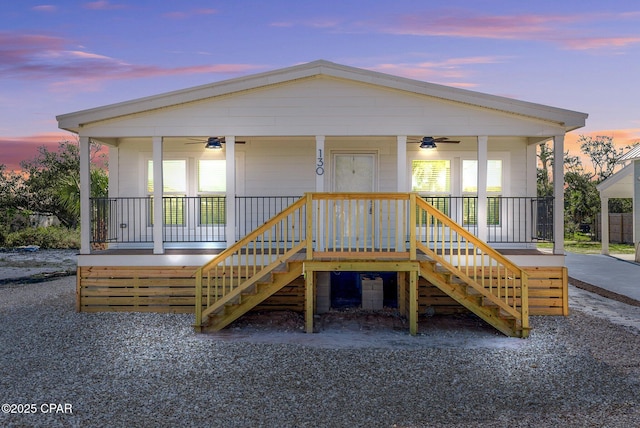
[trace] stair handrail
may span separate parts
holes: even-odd
[[[295,229],[299,234],[297,239],[293,239],[295,235],[291,237],[291,249],[285,253],[288,257],[292,250],[296,252],[305,248],[307,229],[302,226],[306,220],[305,215],[301,209],[307,205],[307,197],[302,197],[244,237],[223,251],[214,258],[196,270],[194,274],[196,280],[195,311],[196,318],[195,323],[196,329],[201,326],[203,316],[211,312],[211,307],[218,301],[217,294],[219,284],[214,284],[216,295],[212,297],[210,272],[224,266],[228,266],[230,271],[221,270],[223,282],[226,274],[230,274],[228,283],[222,282],[223,294],[226,295],[245,286],[247,281],[238,281],[234,283],[233,278],[234,271],[239,274],[243,272],[247,275],[253,266],[252,278],[254,283],[264,272],[264,267],[274,264],[272,258],[275,256],[277,262],[283,262],[282,258],[278,258],[276,254],[268,253],[269,263],[257,269],[255,262],[257,257],[254,249],[254,265],[224,265],[235,257],[240,261],[243,257],[248,261],[252,243],[256,245],[261,237],[264,245],[265,234],[290,216],[295,214],[299,209],[299,227]],[[207,280],[207,288],[205,293],[203,283],[206,276]],[[203,308],[203,297],[206,297],[206,303]],[[271,251],[273,246],[266,247]],[[288,229],[284,229],[288,234]]]
[[[516,273],[520,283],[520,305],[516,305],[517,299],[513,294],[513,306],[502,300],[503,296],[497,296],[499,304],[513,314],[502,303],[506,303],[520,318],[522,330],[528,329],[528,275],[525,270],[509,260],[492,247],[470,232],[441,211],[417,195],[413,194],[411,198],[417,209],[422,209],[427,215],[427,227],[429,227],[430,216],[440,222],[472,245],[473,256],[477,256],[476,251],[480,251],[480,257],[488,257],[490,261],[495,261],[498,266],[502,265],[506,269],[505,274],[510,271]],[[467,281],[471,281],[470,285],[485,295],[485,288],[478,282],[475,274],[469,275],[468,268],[463,270],[448,261],[442,256],[422,243],[416,235],[415,241],[418,248],[444,265],[449,269],[453,269],[455,274]],[[412,238],[416,228],[420,226],[418,217],[416,214],[415,224],[413,221]],[[458,251],[462,250],[460,244],[462,239],[457,239]],[[478,271],[474,260],[474,271]],[[470,249],[467,244],[467,258]],[[515,283],[516,277],[513,277],[515,294]],[[416,210],[412,209],[412,218]]]

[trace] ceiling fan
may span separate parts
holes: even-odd
[[[205,140],[197,139],[189,139],[195,141],[187,143],[185,144],[205,144],[205,149],[211,149],[218,150],[222,149],[222,144],[225,144],[225,137],[209,137]],[[236,144],[245,144],[245,141],[235,141]]]
[[[461,143],[457,140],[449,140],[448,137],[439,137],[425,136],[419,140],[421,149],[434,149],[437,147],[437,143]],[[417,142],[416,140],[412,142]]]

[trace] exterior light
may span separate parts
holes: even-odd
[[[206,142],[205,147],[207,149],[211,149],[218,150],[222,149],[222,145],[220,140],[216,137],[209,137]]]
[[[420,144],[420,148],[423,149],[433,149],[437,148],[437,146],[433,137],[423,137]]]

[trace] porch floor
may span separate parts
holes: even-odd
[[[153,255],[153,249],[118,249],[96,250],[92,250],[90,255]],[[208,249],[166,249],[164,255],[216,255],[225,250],[221,248],[215,249],[210,248]],[[521,255],[525,256],[538,255],[551,255],[548,251],[537,249],[527,249],[509,248],[499,249],[498,247],[497,251],[501,254],[506,256],[513,255]],[[444,254],[451,254],[451,250],[446,249]],[[457,250],[453,249],[453,254],[457,254]],[[440,250],[437,252],[443,254]]]

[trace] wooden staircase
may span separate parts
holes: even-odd
[[[505,335],[513,337],[528,337],[529,329],[522,326],[520,314],[496,296],[475,281],[460,272],[451,272],[435,261],[430,260],[420,262],[420,276],[439,289]]]
[[[227,298],[219,301],[208,309],[203,315],[208,318],[206,326],[208,330],[219,331],[261,303],[297,278],[302,274],[302,261],[288,261],[280,264],[254,284],[246,287],[239,287],[227,294]]]
[[[313,332],[314,298],[314,273],[321,271],[394,271],[409,273],[408,307],[405,312],[409,319],[411,334],[417,333],[418,275],[507,336],[527,337],[529,332],[527,275],[524,271],[415,194],[395,194],[308,194],[196,271],[196,329],[220,330],[228,325],[302,275],[305,279],[305,324],[307,332]],[[387,245],[383,248],[372,239],[377,231],[383,232],[386,226]],[[327,213],[345,212],[349,209],[348,225],[339,224],[340,216],[331,219]],[[343,230],[339,248],[332,247],[327,236],[336,235],[336,230]],[[354,227],[358,214],[364,218],[362,227]],[[391,234],[407,236],[409,240],[389,239]],[[371,242],[371,248],[362,247],[362,242]],[[357,206],[369,206],[370,210],[358,210]]]

